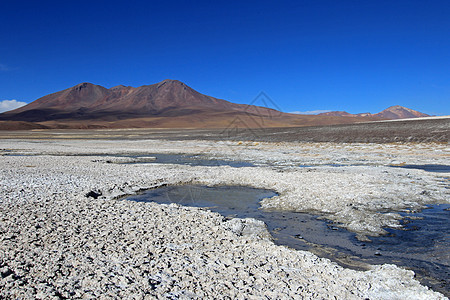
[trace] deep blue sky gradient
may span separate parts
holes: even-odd
[[[67,88],[82,82],[89,82],[109,87],[121,84],[135,86],[155,83],[168,78],[181,80],[201,93],[239,103],[250,103],[260,91],[266,92],[283,111],[344,110],[354,113],[363,112],[377,112],[392,105],[401,105],[431,114],[450,115],[450,1],[383,1],[334,1],[309,0],[289,1],[67,1],[0,1],[0,100],[9,99],[30,102],[44,95]]]

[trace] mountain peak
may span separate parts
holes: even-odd
[[[156,84],[158,88],[164,86],[164,85],[179,86],[186,86],[183,82],[176,80],[168,79],[166,79]]]
[[[99,88],[101,86],[98,86],[88,82],[83,82],[72,87],[67,90],[71,93],[80,93],[84,94],[91,93],[91,91]]]
[[[177,80],[170,79],[166,79],[160,82],[161,83],[168,83],[166,82],[173,83],[182,83],[181,81]]]
[[[411,118],[424,117],[428,117],[429,115],[420,112],[415,110],[398,105],[396,105],[388,108],[384,110],[377,114],[375,115],[382,117],[382,118],[393,119],[402,119]]]
[[[387,108],[384,110],[382,111],[387,111],[402,110],[412,111],[414,110],[398,105],[393,105],[395,106],[391,106]]]
[[[79,89],[85,88],[90,86],[94,86],[94,84],[87,82],[82,82],[84,83],[80,83],[74,86],[73,88],[76,89],[78,88]]]

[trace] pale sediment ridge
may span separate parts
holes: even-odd
[[[442,183],[442,176],[419,170],[407,170],[385,167],[350,166],[338,169],[324,166],[312,168],[288,168],[256,167],[234,168],[226,166],[210,167],[156,164],[122,164],[106,163],[108,154],[171,152],[204,153],[218,157],[237,157],[255,162],[279,161],[290,162],[323,161],[327,156],[345,158],[352,163],[364,159],[367,164],[408,161],[434,163],[446,161],[448,152],[444,145],[432,145],[434,156],[429,153],[425,144],[414,151],[407,151],[401,145],[391,151],[381,150],[375,145],[353,145],[353,151],[332,144],[300,145],[283,145],[263,144],[237,148],[234,144],[201,141],[183,142],[148,141],[133,142],[91,141],[58,141],[33,143],[10,140],[0,142],[4,156],[0,156],[0,240],[1,297],[9,298],[108,297],[211,298],[242,297],[296,298],[300,296],[312,298],[381,299],[391,298],[436,299],[445,297],[419,284],[412,272],[391,265],[375,266],[364,272],[342,268],[334,263],[305,251],[297,251],[274,245],[263,229],[263,224],[250,220],[227,220],[217,214],[201,209],[117,200],[119,196],[134,193],[141,189],[169,184],[196,183],[215,185],[243,185],[276,190],[280,196],[262,201],[265,207],[322,212],[345,227],[362,235],[381,234],[384,226],[397,226],[400,215],[380,213],[380,209],[391,210],[420,207],[424,204],[449,201],[447,183]],[[100,195],[97,199],[84,197],[90,190]]]

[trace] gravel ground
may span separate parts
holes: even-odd
[[[83,140],[20,141],[11,139],[0,141],[0,274],[0,297],[11,298],[185,298],[286,298],[365,299],[438,299],[446,297],[419,284],[414,278],[414,273],[391,265],[373,266],[369,271],[357,271],[343,268],[326,259],[319,258],[311,253],[274,245],[261,223],[251,219],[231,221],[204,209],[119,200],[119,196],[135,193],[141,189],[170,184],[196,183],[212,185],[245,185],[276,190],[280,196],[262,201],[264,207],[319,212],[342,226],[358,233],[361,239],[383,233],[383,226],[398,226],[399,215],[394,212],[403,209],[417,209],[428,203],[449,203],[448,175],[408,169],[392,168],[389,164],[424,163],[446,164],[450,152],[446,144],[389,144],[277,143],[143,140],[139,141]],[[226,166],[209,167],[162,164],[122,164],[110,163],[118,154],[143,155],[147,162],[153,152],[201,154],[221,158],[231,158],[255,162],[256,167],[234,168]],[[96,199],[84,196],[91,191],[101,195]],[[333,167],[333,163],[345,165],[339,168]],[[314,166],[304,168],[298,164]]]

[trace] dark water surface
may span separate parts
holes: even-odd
[[[319,220],[318,216],[306,213],[288,212],[261,210],[259,203],[262,198],[269,198],[276,195],[274,191],[241,186],[223,186],[211,187],[196,185],[181,185],[179,186],[168,186],[149,190],[141,194],[126,198],[133,201],[155,202],[165,204],[175,203],[186,206],[205,207],[226,217],[255,218],[265,222],[276,244],[283,245],[299,250],[307,250],[332,260],[345,267],[362,270],[369,264],[392,263],[415,271],[418,280],[437,291],[449,296],[450,260],[449,256],[450,242],[450,205],[443,204],[431,206],[419,213],[400,213],[405,216],[404,225],[404,230],[387,229],[389,235],[380,237],[371,237],[372,242],[362,242],[357,240],[354,234],[327,221]]]
[[[151,163],[174,164],[178,164],[196,166],[220,166],[243,167],[250,167],[255,165],[251,163],[243,161],[228,160],[218,159],[213,159],[209,158],[199,155],[176,154],[153,153],[155,154],[145,154],[145,157],[155,157],[156,159],[154,161],[132,162],[128,164]],[[129,157],[138,159],[143,156],[126,156]]]
[[[74,154],[68,156],[98,156],[107,158],[111,157],[132,158],[136,161],[128,162],[124,162],[121,164],[146,164],[150,163],[171,164],[176,164],[196,166],[229,166],[238,168],[241,167],[252,167],[256,165],[247,161],[216,159],[201,155],[177,154],[156,153],[134,154],[136,155],[120,154],[88,153],[90,154]],[[7,150],[4,155],[11,156],[35,156],[35,153],[9,153]],[[149,158],[156,158],[153,160]]]
[[[441,165],[428,164],[424,165],[409,165],[395,166],[391,166],[394,167],[410,169],[419,169],[424,170],[430,172],[449,173],[450,173],[450,166],[448,165]]]

